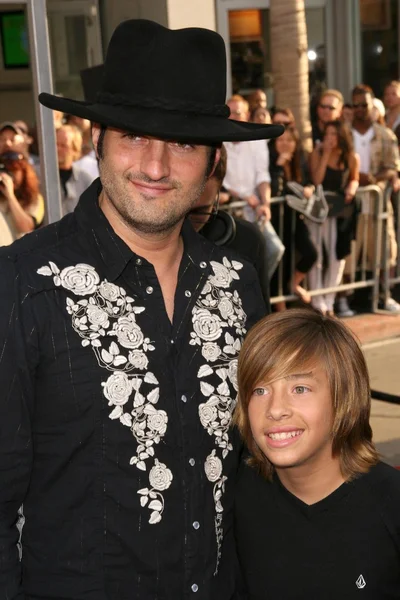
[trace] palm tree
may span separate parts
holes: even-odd
[[[307,45],[307,35],[305,15],[304,0],[270,0],[270,37],[271,59],[275,101],[275,105],[281,107],[290,107],[294,114],[300,133],[304,149],[311,152],[312,146],[311,127],[309,109],[309,87]]]

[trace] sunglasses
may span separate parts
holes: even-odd
[[[330,109],[328,110],[333,111],[337,108],[336,107],[331,105],[325,104],[319,104],[319,107],[322,109]]]
[[[0,156],[0,162],[9,161],[18,161],[23,160],[25,159],[24,154],[11,151],[7,152],[6,152],[1,155]]]
[[[352,106],[354,108],[366,108],[368,107],[368,103],[364,102],[362,103],[353,103]]]

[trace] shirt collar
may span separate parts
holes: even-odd
[[[75,214],[78,224],[83,230],[88,241],[103,264],[108,281],[113,282],[118,278],[129,262],[133,259],[139,258],[115,232],[108,221],[100,207],[98,200],[102,187],[100,179],[96,179],[81,196],[75,210]],[[214,245],[195,232],[189,220],[185,219],[181,232],[184,243],[184,252],[192,263],[202,270],[209,266],[209,261],[215,249]]]

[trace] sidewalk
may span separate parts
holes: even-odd
[[[343,319],[342,320],[355,334],[363,345],[372,342],[379,341],[400,336],[400,315],[382,314],[360,314],[354,317]]]

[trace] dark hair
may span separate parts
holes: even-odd
[[[349,164],[349,160],[350,154],[354,152],[352,139],[351,134],[348,127],[341,121],[337,120],[326,122],[324,130],[324,137],[328,127],[333,127],[336,131],[338,138],[338,145],[341,151],[339,162],[344,164],[346,168]]]
[[[22,173],[22,180],[18,189],[14,189],[14,193],[24,210],[37,201],[39,194],[39,182],[35,171],[22,154],[14,153],[5,153],[0,156],[0,163],[4,164],[6,171],[10,173],[10,175],[19,171]],[[14,158],[9,158],[13,155],[17,156]]]
[[[290,119],[291,124],[295,125],[295,118],[293,113],[291,109],[287,107],[287,108],[274,107],[273,111],[272,112],[272,117],[279,113],[284,115]]]
[[[257,112],[261,110],[265,112],[270,115],[270,110],[269,112],[268,108],[258,105],[251,110],[249,121],[252,122],[253,122]]]
[[[225,148],[223,144],[222,144],[221,148],[220,159],[215,168],[212,178],[215,178],[221,185],[226,173],[227,163],[227,153]]]
[[[288,132],[290,134],[296,145],[291,161],[289,165],[290,171],[290,177],[287,181],[295,181],[299,183],[303,182],[302,181],[301,160],[301,144],[299,132],[296,128],[292,126],[288,126],[284,133]],[[276,145],[280,138],[273,138],[269,143],[269,151],[270,155],[271,165],[274,165],[279,156],[276,147]]]
[[[359,95],[364,95],[368,94],[373,98],[375,97],[374,93],[371,87],[365,84],[360,83],[362,84],[357,84],[353,89],[351,93],[352,96]]]
[[[101,128],[97,144],[97,152],[98,158],[99,160],[103,159],[104,155],[104,141],[105,133],[107,129],[107,125],[100,124],[100,128]]]

